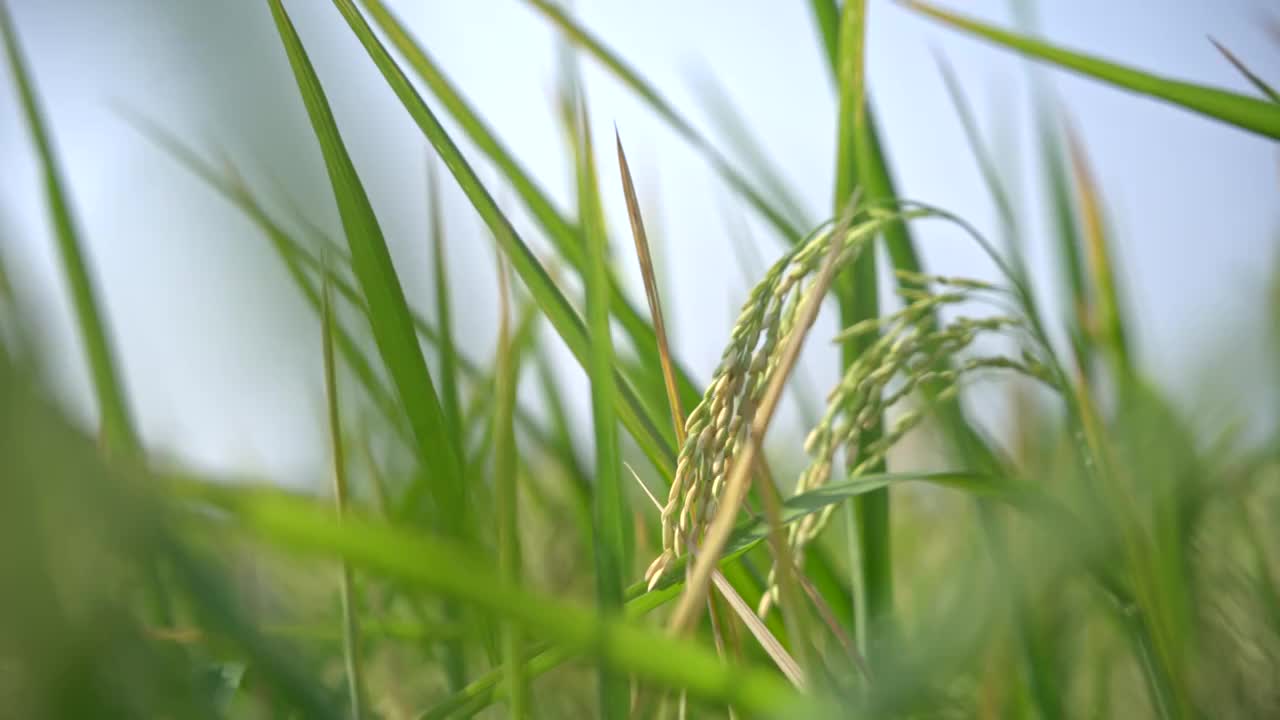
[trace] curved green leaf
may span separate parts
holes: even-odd
[[[458,451],[449,440],[454,436],[448,427],[415,332],[410,311],[375,214],[344,145],[324,92],[293,26],[279,0],[268,1],[323,154],[347,238],[353,269],[367,304],[374,338],[410,421],[422,466],[430,472],[441,526],[448,535],[461,536],[464,528],[465,502]]]
[[[1144,94],[1268,137],[1280,139],[1280,105],[1219,89],[1166,78],[1085,54],[1072,51],[1026,36],[1015,33],[915,0],[906,0],[906,5],[951,27],[976,35],[994,43],[1049,63],[1140,94]]]
[[[748,714],[767,717],[796,717],[815,709],[815,702],[798,695],[778,674],[760,668],[724,665],[711,650],[620,619],[604,618],[591,609],[531,592],[502,579],[483,561],[452,542],[351,515],[342,519],[316,501],[278,491],[190,484],[179,490],[211,502],[231,515],[241,528],[301,554],[343,558],[354,567],[440,594],[521,626],[529,635],[542,638],[571,653],[593,656],[620,673],[632,674],[661,685],[684,689],[694,696],[739,707]]]
[[[461,471],[461,452],[452,439],[459,436],[449,426],[434,387],[412,321],[411,314],[375,214],[344,145],[321,85],[298,36],[280,0],[268,0],[276,25],[325,160],[351,255],[352,267],[367,303],[374,339],[410,422],[421,469],[427,473],[426,483],[434,501],[431,516],[446,536],[464,539],[468,534],[468,500]],[[446,666],[452,688],[462,686],[465,667],[461,644],[449,642]],[[458,608],[445,606],[450,618],[458,617]]]
[[[613,370],[615,361],[610,331],[608,300],[609,277],[607,269],[608,248],[599,211],[598,185],[590,128],[580,95],[575,110],[579,142],[576,171],[580,217],[586,242],[587,262],[585,275],[588,325],[591,341],[591,355],[588,367],[595,446],[595,483],[593,495],[593,542],[595,562],[597,608],[606,613],[616,612],[622,604],[622,591],[631,542],[631,524],[622,487],[621,466],[613,398],[616,393]],[[599,675],[600,715],[605,718],[622,718],[627,715],[628,695],[626,680],[602,667]]]
[[[66,189],[39,104],[34,83],[29,73],[6,5],[0,1],[0,31],[25,118],[32,136],[43,176],[47,201],[63,272],[69,290],[99,412],[104,445],[111,451],[128,457],[140,453],[140,444],[126,400],[126,395],[109,338],[97,290],[86,260]]]

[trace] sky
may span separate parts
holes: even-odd
[[[44,104],[141,431],[149,447],[210,469],[264,473],[295,484],[318,481],[324,459],[318,328],[261,237],[247,221],[123,122],[114,107],[125,106],[156,120],[208,154],[229,156],[263,191],[281,187],[323,228],[339,228],[323,164],[264,0],[8,0]],[[1265,374],[1262,302],[1280,259],[1280,156],[1270,140],[1069,74],[1049,70],[1043,74],[1088,149],[1115,232],[1117,261],[1143,364],[1159,380],[1181,386],[1193,379],[1209,394],[1243,395],[1245,414],[1264,411],[1247,389]],[[719,82],[819,223],[829,214],[835,131],[835,98],[805,2],[652,0],[646,4],[577,0],[573,9],[582,22],[655,84],[694,124],[719,140],[699,92],[699,78]],[[948,58],[1012,182],[1033,270],[1055,289],[1030,125],[1028,67],[1015,56],[934,24],[892,1],[869,0],[868,78],[880,129],[902,196],[952,210],[995,238],[996,214],[940,78],[934,53]],[[747,287],[732,244],[748,242],[770,263],[783,248],[687,145],[632,94],[583,58],[590,117],[596,138],[610,138],[615,124],[625,142],[663,270],[674,347],[697,378],[709,378]],[[572,179],[552,106],[557,35],[520,0],[387,0],[529,170],[568,209]],[[426,241],[425,142],[329,2],[287,0],[386,234],[411,301],[429,308],[430,253]],[[1145,3],[1081,0],[1038,4],[1042,34],[1056,43],[1185,80],[1249,92],[1249,87],[1207,40],[1214,36],[1264,76],[1280,82],[1280,47],[1264,0]],[[91,397],[53,245],[35,160],[6,67],[0,85],[0,252],[36,319],[46,347],[49,383],[89,423]],[[493,243],[455,185],[444,184],[444,206],[461,343],[477,360],[488,356],[497,325]],[[917,229],[927,266],[944,274],[993,277],[993,266],[956,229],[932,222]],[[598,141],[606,209],[630,296],[642,303],[641,282],[627,251],[626,219],[610,144]],[[1006,26],[1012,24],[1007,0],[949,0],[948,6]],[[831,352],[806,353],[807,368],[822,385],[835,376]],[[579,416],[588,412],[585,380],[561,352]],[[483,179],[499,186],[498,175],[464,142]],[[517,210],[517,229],[536,237],[534,226]],[[515,194],[499,188],[497,198],[512,208]]]

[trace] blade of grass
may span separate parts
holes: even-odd
[[[349,495],[334,356],[332,304],[330,286],[326,281],[322,289],[322,342],[328,418],[332,450],[335,508],[340,519],[345,513]],[[354,599],[354,581],[351,567],[344,560],[341,565],[340,589],[343,623],[343,647],[352,720],[359,720],[363,717],[364,699],[364,677],[360,646],[360,630]]]
[[[457,378],[457,354],[453,336],[447,261],[442,215],[442,204],[436,172],[434,157],[427,156],[427,183],[429,223],[429,235],[432,247],[436,309],[437,348],[439,356],[441,401],[446,427],[454,433],[453,442],[455,447],[463,447],[461,406]]]
[[[1085,54],[1072,51],[1023,35],[1015,33],[915,0],[902,0],[907,6],[950,27],[976,35],[988,41],[1053,65],[1073,71],[1136,93],[1146,95],[1268,137],[1280,139],[1280,105],[1214,88],[1166,78]]]
[[[593,532],[596,569],[596,601],[600,612],[612,615],[622,607],[623,579],[628,567],[631,522],[621,482],[621,469],[614,404],[614,363],[608,304],[607,248],[595,193],[597,187],[590,130],[584,106],[578,105],[579,136],[582,142],[577,171],[579,208],[588,258],[586,279],[587,313],[591,353],[589,371],[596,460],[593,502]],[[603,718],[625,718],[628,712],[629,696],[626,680],[602,665],[599,672],[600,712]]]
[[[786,214],[771,203],[700,133],[663,98],[652,85],[632,69],[617,55],[560,8],[546,0],[525,0],[576,45],[588,53],[621,82],[635,92],[687,142],[702,154],[727,184],[746,199],[753,208],[792,245],[803,237],[803,232],[786,219]]]
[[[107,322],[94,277],[85,256],[67,185],[63,178],[39,100],[34,80],[27,66],[7,4],[0,0],[0,40],[3,44],[24,117],[35,148],[44,186],[44,192],[64,280],[68,291],[98,413],[99,439],[107,455],[128,463],[145,463],[144,449],[128,404],[128,395],[111,341]],[[155,622],[168,625],[173,622],[173,607],[162,576],[161,557],[146,560],[143,588],[149,612]]]
[[[991,500],[1036,520],[1035,526],[1045,532],[1058,533],[1065,537],[1083,534],[1088,525],[1065,505],[1051,496],[1039,484],[976,471],[944,471],[940,472],[910,472],[869,475],[829,483],[813,490],[786,498],[782,505],[780,519],[784,527],[845,500],[892,486],[919,483],[966,494],[970,497]],[[259,483],[255,486],[248,479],[232,483],[181,473],[159,475],[176,497],[231,506],[261,498],[266,502],[321,508],[313,499]],[[645,581],[634,582],[626,588],[626,613],[629,618],[649,611],[676,597],[670,591],[684,586],[687,556],[679,556],[650,592]],[[766,539],[770,527],[765,517],[750,517],[736,524],[725,543],[718,566],[721,570]],[[1129,596],[1111,580],[1098,575],[1100,585],[1120,606],[1130,603]],[[1098,552],[1107,553],[1109,548],[1103,547]]]
[[[810,0],[810,10],[821,39],[827,60],[827,66],[834,82],[839,82],[837,70],[839,63],[839,44],[840,8],[837,0]]]
[[[841,13],[839,31],[839,103],[837,157],[834,204],[837,211],[848,203],[858,185],[870,190],[873,173],[869,132],[867,128],[864,43],[866,20],[865,0],[846,0]],[[862,573],[860,586],[864,595],[866,624],[859,635],[868,639],[866,653],[873,663],[881,653],[892,613],[893,584],[889,496],[887,489],[855,500],[848,519],[858,530],[859,567]],[[840,293],[841,325],[846,327],[879,315],[876,252],[863,252],[844,275]],[[868,334],[855,342],[842,344],[842,367],[849,368],[876,338]],[[877,418],[867,434],[868,443],[879,438],[881,419]],[[884,472],[883,461],[868,469],[871,473]],[[868,196],[868,201],[882,200]]]
[[[677,447],[683,447],[685,442],[684,413],[680,400],[675,368],[668,341],[653,263],[633,181],[620,138],[615,127],[616,150],[623,191],[648,304],[669,405]]]
[[[427,482],[434,501],[433,518],[446,536],[461,539],[468,536],[468,510],[459,449],[451,441],[454,432],[448,427],[422,353],[400,283],[374,212],[345,148],[321,85],[281,0],[268,0],[275,24],[283,44],[323,155],[347,238],[353,268],[369,309],[369,317],[377,347],[409,418],[421,469],[428,473]],[[465,668],[461,643],[446,643],[447,671],[452,687],[462,687]],[[446,608],[451,620],[458,617],[457,608]]]
[[[713,702],[734,704],[750,714],[766,717],[797,717],[819,709],[812,700],[797,695],[776,673],[749,666],[732,668],[721,663],[714,653],[690,642],[673,639],[616,617],[604,616],[578,605],[536,594],[504,581],[466,550],[444,539],[353,516],[340,523],[313,501],[279,492],[203,484],[186,488],[229,512],[243,529],[282,548],[309,555],[345,557],[354,566],[421,589],[440,593],[511,622],[571,653],[595,656],[616,672],[631,673],[665,686],[686,689],[694,696]],[[649,602],[663,597],[658,592]]]
[[[1046,92],[1037,93],[1035,108],[1038,139],[1047,194],[1052,216],[1058,260],[1057,264],[1065,276],[1065,285],[1067,292],[1068,326],[1075,362],[1086,382],[1091,379],[1090,365],[1087,360],[1091,353],[1092,344],[1086,329],[1089,324],[1090,302],[1080,250],[1082,246],[1063,149],[1055,118],[1059,114]]]
[[[521,573],[521,552],[517,509],[518,505],[516,477],[519,460],[513,419],[519,373],[519,356],[512,351],[509,326],[510,321],[509,292],[506,267],[499,255],[500,307],[500,324],[497,355],[494,424],[494,468],[499,540],[499,567],[501,576],[512,585],[519,584]],[[507,622],[502,629],[503,666],[507,676],[510,717],[520,719],[528,716],[528,691],[523,669],[523,639],[519,628]]]
[[[1092,365],[1087,361],[1092,354],[1092,340],[1085,330],[1089,323],[1089,297],[1080,251],[1082,244],[1076,220],[1070,180],[1062,147],[1058,118],[1061,113],[1053,96],[1044,66],[1028,61],[1027,68],[1033,87],[1034,126],[1037,137],[1047,202],[1050,207],[1059,266],[1066,291],[1065,305],[1069,310],[1066,323],[1071,352],[1080,377],[1087,383],[1092,383]],[[1011,5],[1020,32],[1028,36],[1038,34],[1038,19],[1034,3],[1012,0]]]
[[[1133,377],[1133,368],[1113,266],[1103,212],[1101,197],[1084,149],[1075,132],[1068,125],[1066,134],[1068,153],[1075,185],[1084,243],[1084,254],[1095,294],[1093,309],[1096,314],[1088,328],[1096,332],[1098,342],[1107,352],[1118,382],[1126,382]]]
[[[450,516],[461,509],[457,451],[447,442],[451,435],[414,332],[409,310],[389,253],[371,206],[344,146],[320,84],[280,0],[268,0],[324,157],[347,236],[353,267],[367,305],[376,343],[407,412],[425,466],[438,476],[435,483],[441,499],[451,495],[455,500],[441,503]]]
[[[1272,86],[1251,70],[1233,53],[1211,36],[1210,41],[1219,51],[1252,85],[1273,102],[1280,103],[1280,95]]]
[[[499,208],[447,133],[366,23],[351,0],[332,0],[406,109],[429,140],[490,230],[533,297],[581,365],[588,366],[591,353],[587,333],[580,317],[552,281],[546,270],[534,255]],[[673,472],[674,452],[665,440],[625,379],[618,377],[615,370],[615,382],[618,396],[615,400],[616,412],[644,453],[664,477],[670,478]]]
[[[1068,309],[1066,327],[1075,366],[1087,383],[1091,381],[1091,368],[1086,358],[1090,356],[1089,339],[1084,331],[1088,321],[1088,297],[1079,250],[1081,246],[1071,194],[1071,183],[1067,174],[1057,119],[1060,113],[1045,74],[1046,68],[1028,60],[1026,65],[1033,88],[1033,106],[1034,124],[1047,203],[1049,207],[1058,260],[1057,267],[1062,274],[1065,291],[1064,304]],[[1038,20],[1035,3],[1011,0],[1011,9],[1020,32],[1029,36],[1038,34]]]
[[[101,438],[107,452],[127,460],[137,459],[141,452],[141,446],[127,402],[127,396],[111,344],[98,291],[84,254],[82,241],[72,211],[70,197],[58,163],[34,83],[29,71],[6,3],[0,2],[0,31],[23,114],[34,144],[43,178],[46,200],[64,277],[74,310],[79,337],[86,359],[99,415]]]

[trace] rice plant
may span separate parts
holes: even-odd
[[[380,0],[331,0],[362,53],[418,132],[428,154],[432,306],[416,307],[407,288],[418,269],[394,262],[378,211],[329,101],[332,82],[311,61],[312,40],[291,19],[303,0],[262,0],[300,106],[340,227],[334,234],[240,169],[252,163],[168,131],[162,119],[122,108],[123,120],[259,231],[321,330],[314,371],[321,380],[327,475],[294,492],[270,476],[219,477],[151,451],[134,418],[60,155],[86,151],[53,138],[18,28],[0,0],[0,28],[17,98],[5,106],[28,128],[98,419],[86,428],[49,387],[36,312],[0,266],[0,581],[0,717],[387,718],[1267,717],[1280,712],[1280,609],[1273,524],[1280,436],[1261,425],[1250,442],[1183,409],[1142,363],[1104,190],[1090,164],[1089,148],[1041,78],[1032,105],[1066,312],[1046,312],[1041,278],[1030,271],[1009,182],[975,127],[962,84],[941,57],[942,77],[999,216],[1002,244],[927,198],[900,197],[867,88],[865,46],[877,23],[864,0],[814,0],[805,7],[838,102],[829,217],[815,222],[721,94],[703,87],[736,151],[727,153],[639,70],[563,5],[525,0],[563,46],[563,65],[552,105],[573,177],[572,210],[561,209],[400,18]],[[690,147],[778,243],[774,261],[751,283],[709,376],[694,373],[669,333],[643,189],[636,188],[620,130],[609,154],[594,139],[583,64],[620,84]],[[912,13],[1029,57],[1264,138],[1280,138],[1280,105],[1264,74],[1213,41],[1258,96],[1168,79],[912,0]],[[458,301],[440,197],[458,189],[491,239],[500,286],[493,319]],[[996,279],[971,279],[922,264],[916,227],[942,223],[998,268]],[[802,352],[839,359],[812,414],[783,423],[777,409],[797,383]],[[975,392],[1007,394],[1018,402],[1006,423],[981,423],[972,411]],[[496,326],[493,357],[470,357],[456,340],[459,325]],[[607,198],[623,200],[633,244],[609,234]],[[573,417],[567,377],[587,378],[590,413]],[[644,281],[644,300],[633,299],[619,278],[635,267]],[[877,261],[892,267],[892,293],[878,288]],[[1256,304],[1280,328],[1280,303]],[[551,353],[564,347],[575,365],[559,367]],[[818,330],[822,314],[836,318],[835,335]]]

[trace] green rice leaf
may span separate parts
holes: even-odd
[[[1119,285],[1113,269],[1111,242],[1104,215],[1103,201],[1083,146],[1077,136],[1070,129],[1067,134],[1068,153],[1076,190],[1077,207],[1083,230],[1083,249],[1095,299],[1092,308],[1091,322],[1086,328],[1096,334],[1096,342],[1104,348],[1116,374],[1117,381],[1126,383],[1133,378],[1134,371],[1121,301]]]
[[[330,285],[325,281],[322,291],[322,348],[329,428],[332,448],[335,507],[340,518],[346,510],[350,500],[350,495],[345,456],[333,339],[333,318]],[[343,647],[352,720],[360,720],[364,710],[364,675],[360,642],[360,629],[354,597],[354,579],[350,566],[344,562],[341,569],[340,590],[343,624]]]
[[[837,213],[850,202],[859,186],[866,192],[870,190],[870,182],[880,179],[873,165],[865,99],[865,60],[864,51],[866,16],[865,0],[846,0],[840,17],[838,67],[839,87],[837,153],[834,206]],[[850,567],[861,568],[861,580],[852,584],[865,594],[866,622],[860,633],[874,644],[867,653],[874,658],[883,648],[879,646],[892,615],[893,585],[889,497],[887,487],[855,499],[848,522],[856,516],[858,559],[850,558]],[[842,326],[846,327],[879,316],[876,252],[864,252],[856,259],[843,278],[839,293]],[[875,338],[870,335],[842,345],[842,367],[849,368]],[[875,442],[880,432],[874,426],[867,434],[868,442]],[[872,473],[884,471],[882,462],[869,469]],[[868,196],[868,200],[874,202],[882,199]],[[877,428],[882,419],[875,419]]]
[[[503,580],[464,548],[444,539],[353,516],[342,522],[314,501],[273,490],[249,489],[210,484],[191,484],[183,490],[192,497],[198,497],[227,511],[240,527],[283,548],[307,555],[346,558],[354,567],[391,578],[409,586],[441,594],[508,621],[572,654],[584,654],[598,659],[618,673],[633,674],[662,686],[687,690],[694,697],[735,706],[752,715],[764,717],[798,717],[815,710],[815,701],[798,696],[777,673],[749,666],[727,666],[710,650],[574,604],[534,593]],[[668,593],[648,593],[649,602],[667,599]]]
[[[6,5],[0,2],[0,32],[14,82],[43,176],[45,195],[64,277],[69,293],[96,400],[103,443],[108,452],[132,460],[141,453],[140,443],[127,402],[127,396],[112,347],[94,278],[85,257],[79,232],[71,207],[71,201],[40,106],[35,85],[28,68]]]
[[[378,349],[407,414],[423,468],[428,471],[441,529],[449,536],[463,537],[465,532],[466,503],[458,449],[449,439],[454,436],[446,421],[417,338],[408,306],[375,214],[344,145],[321,85],[280,0],[268,0],[326,164],[346,235],[353,268],[369,310],[369,318]]]
[[[810,9],[820,36],[825,53],[828,67],[834,81],[839,81],[836,72],[839,61],[839,33],[840,9],[837,0],[810,0]]]
[[[1280,139],[1280,108],[1277,104],[1214,88],[1166,78],[1085,54],[1072,51],[1023,35],[1015,33],[915,0],[904,0],[907,6],[946,25],[978,36],[991,42],[1034,58],[1140,94],[1163,100],[1179,107],[1211,117],[1264,136]]]
[[[513,585],[520,582],[522,561],[518,516],[518,501],[516,479],[520,462],[515,434],[514,415],[518,386],[520,354],[513,346],[509,325],[510,321],[509,294],[506,267],[500,263],[501,311],[495,376],[495,405],[493,415],[495,499],[498,531],[498,550],[499,568],[502,578]],[[511,623],[504,623],[501,632],[503,666],[508,682],[509,714],[511,718],[520,719],[527,717],[529,697],[522,657],[524,641],[520,629]]]
[[[578,129],[581,145],[578,154],[577,173],[579,212],[587,248],[586,300],[591,352],[588,375],[591,381],[591,401],[596,457],[593,502],[593,540],[596,574],[596,599],[599,610],[605,614],[618,612],[622,605],[623,579],[629,568],[632,525],[623,490],[621,461],[617,435],[617,422],[612,399],[615,394],[613,369],[615,364],[609,319],[607,258],[608,250],[599,212],[598,187],[590,129],[585,109],[578,100]],[[625,718],[628,713],[629,694],[626,681],[602,665],[599,677],[600,713],[603,718]]]
[[[787,498],[782,505],[781,520],[783,524],[791,524],[833,505],[896,485],[917,482],[959,491],[976,498],[993,500],[1017,508],[1030,511],[1041,511],[1048,507],[1048,500],[1034,490],[989,474],[967,471],[926,473],[889,473],[873,474],[828,484],[816,489]],[[762,517],[738,526],[726,548],[728,555],[752,546],[767,536],[768,526]]]
[[[408,306],[374,212],[345,148],[323,90],[301,42],[280,0],[268,0],[273,16],[323,155],[347,238],[353,268],[369,310],[369,318],[375,341],[413,430],[419,464],[434,502],[429,515],[445,536],[462,539],[468,536],[468,501],[461,471],[461,451],[451,440],[455,432],[448,427],[415,332]],[[446,667],[451,687],[461,687],[465,668],[461,643],[446,643],[447,654]],[[458,608],[445,607],[451,620],[458,617]]]
[[[428,192],[429,236],[433,253],[434,287],[435,291],[438,339],[437,348],[439,357],[442,410],[446,421],[445,426],[454,433],[452,440],[455,447],[463,448],[463,429],[458,385],[457,352],[453,337],[451,307],[441,201],[434,159],[428,157]]]
[[[1073,199],[1071,182],[1062,145],[1060,130],[1055,119],[1060,114],[1055,104],[1042,89],[1036,96],[1034,110],[1037,139],[1048,202],[1053,225],[1054,243],[1058,259],[1057,266],[1064,277],[1065,303],[1068,309],[1067,328],[1075,361],[1087,380],[1089,364],[1086,359],[1091,353],[1091,340],[1084,330],[1088,326],[1089,302],[1083,261],[1081,255],[1082,242]]]

